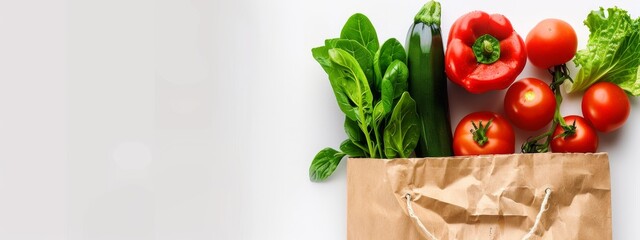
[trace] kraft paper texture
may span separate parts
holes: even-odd
[[[429,239],[408,216],[405,194],[411,194],[411,202],[415,213],[428,230],[438,239],[521,239],[532,227],[539,211],[547,188],[552,190],[548,202],[548,210],[542,214],[539,225],[531,239],[596,239],[603,240],[612,239],[609,160],[607,153],[579,154],[540,153],[532,154],[493,155],[465,157],[394,159],[349,159],[347,165],[347,240],[408,240]]]

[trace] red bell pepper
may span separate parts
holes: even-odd
[[[449,33],[448,42],[445,58],[445,70],[449,79],[472,93],[481,93],[492,90],[506,89],[522,71],[526,63],[527,58],[525,45],[522,39],[514,30],[510,22],[505,16],[498,14],[489,14],[479,11],[474,11],[462,16],[454,22]]]

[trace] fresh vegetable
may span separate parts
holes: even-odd
[[[555,110],[551,126],[549,130],[536,137],[530,138],[522,145],[521,149],[523,153],[537,153],[550,151],[549,148],[555,132],[558,127],[564,130],[564,135],[570,135],[575,133],[575,126],[569,125],[566,123],[560,112],[560,107],[563,100],[562,94],[560,89],[560,85],[567,80],[570,80],[569,71],[565,64],[555,66],[551,69],[549,71],[553,77],[553,81],[551,82],[550,87],[555,97]],[[545,142],[539,142],[543,140]]]
[[[479,11],[475,11],[462,16],[454,22],[449,33],[445,62],[446,73],[450,80],[472,93],[482,93],[487,91],[507,88],[523,70],[527,60],[525,45],[522,39],[514,30],[510,22],[505,16],[498,14],[489,14]]]
[[[456,156],[467,155],[498,154],[510,154],[515,152],[515,135],[512,127],[501,115],[494,113],[493,112],[474,112],[464,117],[457,126],[454,133],[453,148]]]
[[[573,47],[573,36],[576,34],[571,26],[562,21],[553,19],[547,19],[536,25],[529,33],[527,39],[527,48],[537,53],[530,53],[530,59],[532,62],[536,61],[538,67],[547,69],[552,76],[552,83],[549,85],[555,97],[555,111],[553,117],[551,126],[549,130],[536,137],[530,138],[522,145],[521,150],[526,153],[548,152],[555,131],[558,127],[563,130],[563,135],[567,136],[575,134],[575,126],[569,125],[565,122],[560,112],[560,107],[563,99],[560,87],[565,81],[572,81],[570,74],[565,62],[561,62],[562,60],[569,61],[575,54],[575,47]],[[553,51],[548,51],[545,49],[556,49]]]
[[[522,129],[531,131],[538,130],[545,126],[553,119],[556,105],[556,100],[554,94],[548,85],[540,79],[534,78],[526,78],[517,81],[510,86],[505,96],[504,103],[504,110],[507,117],[515,126]]]
[[[339,107],[345,115],[344,127],[348,138],[340,144],[340,150],[325,148],[316,155],[310,166],[309,173],[311,181],[323,181],[334,172],[343,157],[347,156],[354,157],[379,158],[408,157],[414,149],[417,143],[421,127],[418,120],[415,102],[408,93],[408,71],[405,50],[396,39],[389,39],[380,48],[375,28],[364,14],[353,14],[343,27],[340,38],[326,40],[325,45],[312,49],[313,56],[327,74]]]
[[[373,62],[373,64],[375,75],[375,83],[376,91],[381,91],[381,82],[383,78],[383,75],[388,68],[394,60],[399,60],[403,63],[407,63],[407,58],[405,50],[401,43],[395,38],[391,38],[386,41],[382,46],[379,51],[376,52]],[[401,90],[406,90],[406,88]]]
[[[590,34],[586,49],[579,50],[575,57],[574,62],[579,69],[572,84],[569,84],[568,88],[569,92],[584,91],[591,85],[598,81],[606,81],[611,82],[619,86],[628,93],[634,96],[640,96],[640,75],[639,71],[640,63],[640,18],[632,19],[626,10],[615,7],[609,8],[605,11],[603,8],[589,13],[584,23],[589,28]]]
[[[452,138],[447,90],[447,82],[444,70],[444,51],[440,26],[441,8],[439,2],[429,1],[422,8],[415,17],[414,23],[408,31],[407,42],[409,77],[409,91],[416,100],[420,125],[422,129],[418,146],[415,151],[417,157],[452,156]]]
[[[564,64],[572,59],[576,52],[578,39],[575,30],[565,21],[557,19],[545,19],[537,24],[528,34],[526,38],[526,47],[529,60],[535,66],[545,69]]]
[[[309,174],[311,181],[321,181],[325,179],[333,173],[341,160],[346,154],[331,148],[325,148],[318,153],[315,157],[310,168]]]
[[[386,157],[391,158],[399,157],[407,159],[417,144],[420,132],[420,128],[418,124],[418,116],[416,112],[416,106],[414,100],[410,97],[408,92],[404,92],[392,114],[389,122],[384,131],[384,149]]]
[[[354,40],[359,43],[366,48],[370,52],[372,57],[376,53],[379,48],[379,43],[376,30],[371,22],[364,14],[356,13],[349,18],[342,29],[340,35],[340,39],[347,39]]]
[[[571,124],[573,127],[573,134],[566,134],[566,130],[560,126],[557,126],[553,134],[554,137],[551,143],[551,150],[554,152],[577,152],[579,153],[596,152],[598,147],[598,136],[594,129],[584,118],[574,115],[564,117],[564,121]]]
[[[608,82],[598,82],[590,87],[585,93],[582,100],[582,111],[583,115],[591,124],[595,129],[601,132],[610,132],[619,128],[624,124],[630,113],[630,102],[627,96],[623,90],[615,84]]]

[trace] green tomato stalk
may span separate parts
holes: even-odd
[[[477,146],[483,147],[489,140],[487,136],[487,132],[493,120],[493,118],[488,121],[486,125],[482,125],[482,121],[479,121],[478,125],[474,124],[476,123],[472,121],[471,122],[474,128],[470,130],[473,136],[473,140],[479,145]]]
[[[538,136],[529,139],[522,145],[521,149],[523,153],[536,153],[549,152],[549,147],[552,140],[558,137],[566,137],[575,134],[576,130],[575,122],[570,125],[566,123],[560,112],[560,107],[563,100],[560,87],[566,80],[573,82],[568,69],[565,64],[555,66],[553,69],[549,69],[549,73],[553,76],[553,80],[550,85],[551,88],[554,93],[556,101],[556,104],[554,116],[550,129],[546,132]],[[558,125],[560,125],[564,131],[560,134],[554,137],[553,134]],[[544,139],[543,143],[539,142]]]

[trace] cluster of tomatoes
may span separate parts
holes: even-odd
[[[532,152],[596,152],[598,147],[598,132],[606,133],[618,129],[624,124],[630,113],[630,102],[625,92],[618,86],[609,82],[600,81],[590,87],[584,94],[582,100],[582,116],[572,115],[562,117],[559,112],[562,96],[558,87],[563,81],[556,81],[558,77],[569,78],[565,64],[573,58],[577,49],[577,36],[570,24],[558,19],[546,19],[537,24],[528,34],[525,42],[528,60],[535,66],[544,69],[549,69],[554,77],[550,83],[536,78],[524,78],[513,83],[507,91],[504,100],[504,111],[506,118],[494,112],[475,112],[464,117],[457,126],[454,132],[453,146],[455,155],[504,154],[515,153],[515,134],[510,122],[521,130],[536,131],[552,123],[550,130],[526,143],[534,147]],[[523,144],[523,151],[527,151]]]

